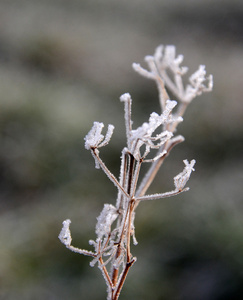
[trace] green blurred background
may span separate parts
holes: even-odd
[[[97,216],[105,203],[115,203],[116,191],[113,185],[101,171],[95,169],[92,157],[83,147],[83,139],[95,120],[116,125],[114,135],[108,147],[102,149],[101,155],[115,175],[119,174],[120,152],[125,143],[123,119],[123,106],[119,101],[119,96],[126,91],[132,95],[134,127],[147,120],[152,111],[159,111],[155,84],[134,73],[131,67],[132,62],[143,63],[144,56],[152,53],[158,44],[173,44],[177,46],[177,53],[185,56],[184,65],[189,66],[191,74],[199,64],[205,64],[208,72],[214,74],[214,91],[194,100],[177,132],[185,136],[186,141],[173,150],[149,192],[160,192],[170,190],[173,185],[173,177],[183,169],[182,159],[197,159],[196,170],[189,183],[190,191],[175,198],[145,203],[138,208],[136,218],[136,234],[139,244],[131,250],[138,260],[130,272],[120,299],[187,300],[230,300],[243,299],[243,169],[242,146],[243,112],[243,2],[239,0],[119,0],[41,0],[0,0],[0,9],[0,300],[51,300],[86,299],[97,300],[106,298],[105,283],[98,269],[89,267],[89,258],[70,253],[57,239],[64,218],[72,219],[73,245],[89,249],[88,240],[95,238],[94,230]]]

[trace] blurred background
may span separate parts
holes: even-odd
[[[101,150],[101,156],[115,175],[119,173],[120,153],[125,144],[123,116],[123,106],[118,100],[122,93],[129,92],[133,99],[133,113],[134,127],[147,120],[152,111],[159,111],[155,84],[137,75],[130,66],[134,61],[143,64],[144,55],[152,54],[159,44],[176,44],[178,54],[184,54],[184,65],[189,66],[189,75],[195,71],[199,64],[205,64],[208,74],[214,75],[214,91],[196,99],[190,106],[178,131],[187,140],[174,149],[151,187],[149,192],[161,192],[170,190],[173,185],[173,177],[183,169],[183,159],[197,159],[196,170],[189,181],[190,191],[174,198],[145,203],[138,208],[136,218],[136,234],[139,244],[131,250],[138,259],[129,274],[120,299],[187,300],[234,300],[243,298],[243,198],[242,194],[243,168],[242,146],[243,128],[243,2],[239,0],[139,0],[61,0],[43,1],[31,0],[0,0],[0,9],[0,300],[49,300],[86,299],[97,300],[106,298],[106,287],[99,270],[89,266],[90,259],[68,251],[57,238],[64,219],[70,218],[74,246],[91,249],[87,240],[95,238],[96,219],[105,203],[115,203],[116,189],[101,171],[94,168],[93,158],[84,148],[84,137],[91,127],[94,120],[115,125],[114,136],[109,145]]]

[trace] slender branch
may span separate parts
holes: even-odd
[[[183,192],[188,191],[188,188],[183,188],[185,189],[170,191],[170,192],[154,194],[150,195],[148,195],[136,198],[136,201],[154,200],[165,198],[166,198],[177,195]]]
[[[102,169],[108,177],[121,192],[127,197],[129,197],[129,195],[128,194],[120,184],[116,178],[109,170],[99,156],[99,155],[96,148],[91,148],[92,152],[98,161]]]
[[[123,148],[121,161],[120,176],[120,184],[124,189],[125,191],[126,187],[126,177],[127,167],[126,169],[127,163],[127,156],[124,150]],[[122,208],[122,204],[124,196],[123,192],[119,191],[118,195],[117,200],[116,206],[119,212]]]
[[[136,193],[136,198],[138,197],[142,197],[146,192],[150,186],[158,172],[166,157],[169,156],[170,151],[174,148],[173,147],[185,140],[184,139],[182,136],[178,136],[176,139],[176,137],[173,139],[167,142],[164,146],[165,150],[167,151],[165,155],[161,157],[157,160],[152,163],[151,166],[145,175]],[[158,152],[159,154],[162,150],[160,149]]]
[[[117,268],[113,267],[112,276],[112,285],[115,286],[116,286],[118,278],[119,272],[119,267]],[[121,247],[120,242],[117,247],[117,251],[116,253],[115,260],[117,260],[121,254]]]
[[[156,175],[165,159],[167,155],[166,153],[165,155],[160,158],[152,163],[151,166],[148,171],[145,175],[136,193],[136,198],[145,195],[146,192],[149,187],[153,181]]]
[[[82,254],[88,256],[95,257],[97,256],[94,252],[85,250],[84,249],[80,249],[71,245],[66,245],[67,248],[72,251],[76,253]]]
[[[128,177],[128,181],[127,192],[129,196],[131,193],[132,184],[133,180],[134,168],[135,160],[133,155],[129,153],[128,152],[129,158],[129,164]]]
[[[121,101],[124,102],[125,118],[125,125],[126,129],[127,143],[129,145],[127,145],[130,150],[131,146],[131,142],[130,138],[132,129],[131,112],[131,104],[132,100],[130,94],[126,93],[127,94],[123,94],[120,98]]]
[[[119,239],[117,243],[117,251],[115,256],[115,260],[117,260],[120,256],[122,253],[122,248],[121,244],[122,244],[124,237],[125,239],[125,234],[127,231],[126,229],[127,219],[129,212],[128,207],[125,211],[125,215],[124,213],[122,224],[120,224],[120,226],[122,229],[120,233]],[[112,281],[115,287],[119,274],[119,268],[115,267],[113,263],[112,266]]]
[[[134,208],[135,200],[133,199],[131,199],[129,203],[129,214],[128,223],[127,234],[126,232],[127,236],[127,261],[130,261],[131,257],[130,245],[131,235],[131,229],[132,219],[132,215]]]
[[[104,267],[104,263],[102,257],[101,258],[100,256],[99,261],[102,267],[101,268],[103,272],[103,274],[104,274],[106,278],[108,283],[109,283],[110,287],[114,286],[113,285],[107,270],[105,266]]]
[[[163,79],[162,79],[159,71],[157,66],[155,62],[154,63],[155,67],[158,74],[157,79],[156,77],[156,82],[159,94],[159,98],[160,102],[161,110],[164,111],[166,103],[166,101],[170,99],[167,92],[165,88],[165,85]]]
[[[131,196],[131,197],[135,197],[134,196],[136,189],[138,180],[141,167],[141,165],[143,161],[141,160],[138,162],[137,162],[134,173],[134,177],[132,185]]]
[[[117,288],[113,297],[112,296],[112,300],[117,300],[120,294],[121,290],[123,286],[129,270],[134,263],[136,262],[136,258],[134,257],[132,260],[126,263],[126,266],[121,277]]]

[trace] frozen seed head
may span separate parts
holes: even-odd
[[[89,132],[85,137],[84,139],[85,141],[85,147],[88,151],[89,150],[93,148],[99,148],[104,146],[108,144],[112,136],[114,130],[114,126],[110,124],[109,123],[108,128],[105,138],[104,135],[101,133],[104,126],[104,124],[100,122],[95,122],[94,121],[93,126]]]
[[[213,85],[213,77],[214,76],[210,75],[206,78],[206,70],[204,65],[200,65],[197,71],[192,74],[189,79],[189,83],[186,88],[185,93],[185,102],[189,102],[197,96],[201,95],[204,92],[208,92],[212,91]]]
[[[131,97],[129,93],[124,93],[124,94],[120,96],[120,101],[122,102],[126,102],[131,101]]]
[[[140,148],[145,144],[147,148],[146,153],[147,155],[151,149],[158,148],[171,138],[174,134],[168,130],[162,131],[158,134],[154,135],[156,129],[165,124],[174,121],[172,117],[172,109],[176,106],[177,102],[175,101],[167,100],[166,105],[164,112],[160,115],[154,112],[150,116],[149,121],[144,123],[139,127],[137,129],[130,132],[130,140],[128,144],[131,145],[131,149],[129,149],[134,155],[136,159],[140,159]],[[181,121],[181,118],[177,120],[177,121]]]
[[[192,171],[195,171],[195,169],[193,168],[196,162],[195,160],[191,160],[190,164],[188,161],[189,160],[183,160],[183,161],[185,165],[184,170],[176,176],[174,178],[174,184],[176,188],[178,191],[182,190],[185,186],[190,177]]]
[[[70,219],[66,219],[62,224],[63,224],[62,230],[61,231],[58,237],[59,237],[60,240],[64,245],[69,246],[71,245],[71,241],[72,241],[71,235],[69,227],[71,223],[71,220]]]

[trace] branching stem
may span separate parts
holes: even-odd
[[[149,120],[136,129],[133,129],[131,111],[132,97],[127,93],[122,95],[120,99],[124,104],[127,145],[122,152],[119,181],[113,174],[99,156],[99,149],[107,145],[112,137],[114,126],[109,124],[106,134],[101,134],[105,124],[98,122],[94,122],[93,126],[85,138],[85,149],[90,150],[95,162],[96,168],[101,168],[118,190],[118,194],[116,204],[105,204],[97,220],[96,231],[97,239],[89,242],[94,248],[94,252],[77,248],[71,245],[72,240],[69,226],[71,222],[68,218],[63,223],[63,227],[59,235],[61,242],[69,249],[77,253],[89,256],[93,259],[89,265],[93,266],[97,263],[105,279],[108,290],[107,300],[118,300],[121,291],[129,271],[136,259],[131,252],[131,238],[136,246],[134,221],[136,208],[140,202],[161,199],[177,195],[190,189],[185,186],[194,168],[195,160],[188,161],[184,160],[185,167],[181,173],[174,177],[174,190],[167,192],[148,195],[147,191],[165,160],[169,155],[174,146],[185,140],[182,136],[173,136],[184,114],[189,103],[197,96],[212,89],[212,76],[206,77],[205,66],[199,66],[198,70],[190,76],[188,85],[184,86],[182,76],[187,72],[187,68],[179,66],[183,60],[183,55],[176,56],[175,46],[159,46],[152,57],[148,55],[145,59],[148,65],[148,70],[143,69],[139,64],[133,64],[134,70],[144,77],[156,81],[161,109],[161,114],[154,112],[150,114]],[[142,163],[151,163],[150,167],[137,188]],[[177,101],[169,99],[167,89],[177,97]],[[174,108],[178,104],[177,111],[174,113]],[[106,271],[109,264],[110,272]]]

